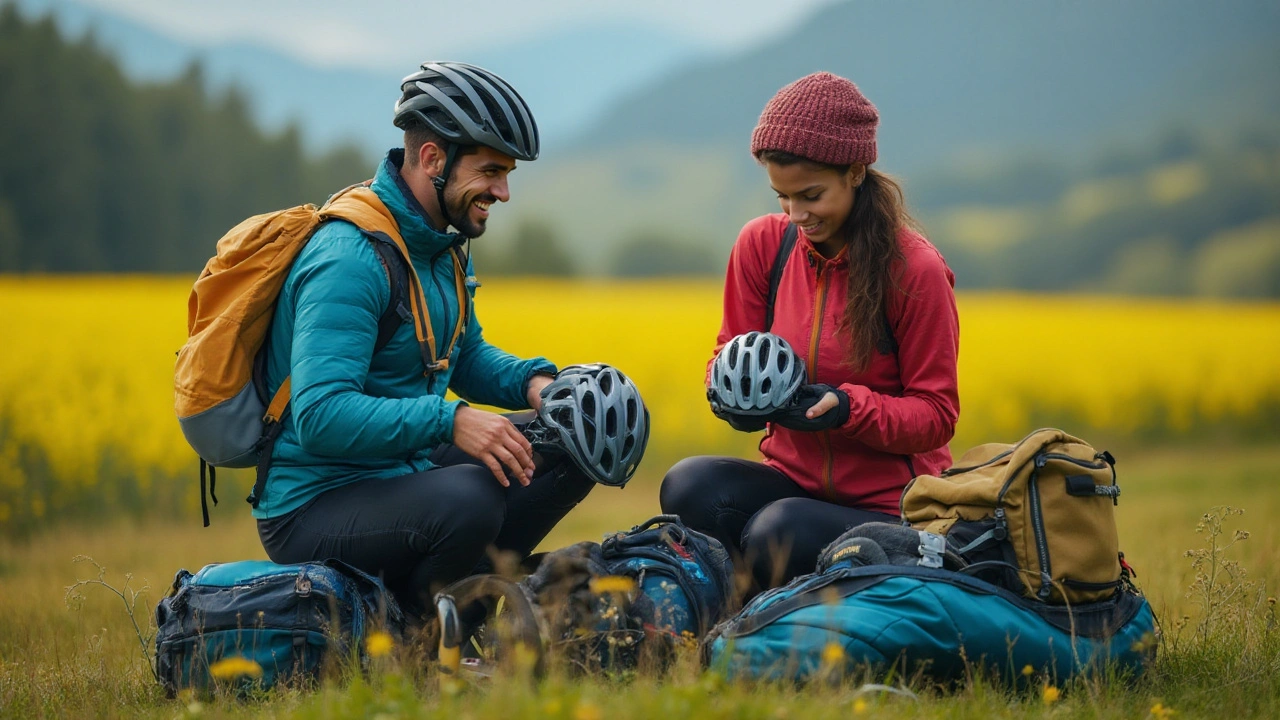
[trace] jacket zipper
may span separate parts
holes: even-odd
[[[822,273],[826,262],[818,261],[816,272],[817,290],[815,299],[814,322],[810,340],[808,373],[810,383],[817,383],[817,359],[825,304],[827,276]],[[834,501],[836,497],[833,478],[833,459],[830,440],[830,430],[822,430],[819,435],[819,442],[822,447],[824,458],[822,476],[823,484],[829,499]]]

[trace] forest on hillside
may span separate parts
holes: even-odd
[[[26,21],[11,4],[0,7],[0,152],[0,272],[198,272],[223,232],[249,215],[305,202],[321,202],[333,191],[372,173],[371,161],[352,149],[336,149],[320,157],[307,157],[294,127],[275,134],[264,133],[250,120],[246,96],[234,90],[215,95],[207,90],[199,65],[193,65],[180,77],[165,83],[135,84],[124,76],[115,60],[96,45],[92,35],[68,41],[51,18]]]
[[[244,91],[211,89],[198,62],[170,82],[132,82],[92,35],[68,38],[52,17],[26,19],[9,3],[0,9],[0,209],[0,272],[198,272],[224,231],[250,215],[306,202],[322,202],[331,192],[370,176],[377,159],[345,146],[318,156],[303,147],[297,125],[270,133],[255,125]],[[1233,297],[1280,297],[1280,129],[1261,121],[1256,132],[1217,133],[1178,128],[1128,145],[1071,154],[1014,152],[945,163],[903,177],[908,202],[957,273],[958,287]],[[715,153],[666,153],[623,147],[568,159],[544,158],[519,178],[516,199],[474,251],[481,274],[657,276],[720,274],[736,229],[752,215],[776,210],[759,170]]]

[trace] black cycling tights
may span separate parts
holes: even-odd
[[[717,538],[730,550],[740,571],[749,572],[759,590],[778,586],[799,575],[813,572],[821,550],[847,529],[866,522],[898,522],[898,517],[834,504],[813,497],[780,472],[761,463],[730,457],[700,456],[686,459],[676,464],[666,475],[661,486],[660,500],[663,513],[678,514],[688,526]]]
[[[536,473],[527,487],[513,480],[509,488],[502,487],[487,468],[452,445],[441,447],[431,455],[438,468],[395,478],[362,480],[328,491],[287,515],[258,521],[259,536],[272,562],[295,563],[335,558],[382,578],[411,619],[432,615],[431,599],[434,592],[451,582],[473,573],[491,571],[489,548],[527,556],[548,533],[591,490],[593,483],[566,459],[561,473],[552,468]]]

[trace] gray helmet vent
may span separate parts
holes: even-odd
[[[542,403],[536,419],[527,426],[525,431],[535,448],[566,454],[586,474],[597,483],[622,487],[633,475],[646,449],[649,432],[649,415],[635,385],[617,369],[601,364],[567,366],[541,393]]]
[[[765,415],[788,404],[801,386],[807,382],[804,365],[789,344],[782,337],[769,333],[753,331],[733,338],[721,350],[713,361],[711,375],[711,400],[732,412],[745,415]]]

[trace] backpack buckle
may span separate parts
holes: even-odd
[[[944,537],[927,531],[919,531],[919,541],[918,551],[921,557],[917,565],[929,568],[943,568],[943,556],[946,551],[946,541]]]

